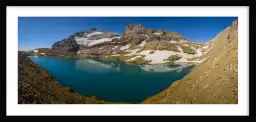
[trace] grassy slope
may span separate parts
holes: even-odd
[[[236,22],[233,22],[232,26],[227,27],[224,31],[220,32],[210,43],[212,43],[216,46],[213,49],[203,56],[205,57],[209,56],[209,58],[197,66],[186,76],[182,79],[174,82],[170,87],[164,90],[158,94],[150,97],[141,103],[157,103],[168,104],[173,103],[180,104],[178,103],[187,104],[193,103],[210,104],[220,104],[218,103],[227,104],[238,104],[238,95],[237,91],[238,87],[238,42],[238,37],[237,24]]]
[[[196,51],[190,47],[186,46],[180,46],[182,49],[184,53],[191,54],[196,54]]]
[[[33,103],[42,104],[56,103],[57,104],[65,103],[78,104],[91,103],[89,104],[99,103],[103,103],[103,101],[98,100],[94,97],[86,97],[82,96],[75,92],[70,92],[65,88],[63,87],[58,83],[50,76],[46,70],[42,68],[38,65],[33,62],[24,55],[20,53],[18,55],[18,103],[20,104],[24,103],[29,104]]]
[[[178,47],[177,49],[176,44],[172,44],[165,41],[158,41],[156,42],[147,44],[140,48],[141,49],[136,52],[138,53],[144,50],[166,50],[170,51],[179,52]]]

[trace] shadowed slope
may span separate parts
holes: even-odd
[[[38,65],[33,62],[23,54],[19,52],[18,55],[18,103],[21,104],[23,103],[30,104],[34,103],[39,104],[47,104],[52,103],[59,104],[63,103],[78,104],[90,103],[91,104],[103,103],[103,101],[97,100],[96,97],[86,97],[82,96],[70,89],[65,88],[55,81],[52,76],[50,76],[46,70],[42,68]]]

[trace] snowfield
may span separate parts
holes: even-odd
[[[193,55],[194,54],[190,54],[184,53],[182,48],[178,45],[176,45],[178,49],[180,52],[169,51],[165,50],[144,50],[139,53],[135,53],[140,49],[128,50],[126,51],[131,53],[124,55],[127,56],[131,56],[136,55],[136,56],[128,60],[129,61],[134,60],[139,57],[143,57],[141,56],[144,55],[146,56],[142,58],[145,60],[150,60],[152,61],[148,64],[158,64],[167,63],[168,61],[166,59],[171,56],[174,55],[178,55],[182,57],[181,59],[175,61],[175,63],[185,63],[187,62],[200,63],[205,60],[206,59],[204,59],[200,61],[198,59],[196,60],[188,61],[188,59],[189,59],[202,56],[203,55],[202,50],[202,48],[200,48],[196,49],[195,47],[191,46],[191,48],[195,50],[197,53]],[[154,53],[152,54],[149,53],[152,51],[154,51]],[[207,56],[206,60],[208,58]]]
[[[91,46],[102,43],[107,42],[113,41],[111,40],[115,38],[119,38],[121,37],[106,38],[108,37],[102,38],[100,37],[105,33],[101,32],[93,32],[95,33],[91,33],[84,36],[86,37],[79,37],[75,36],[75,38],[74,38],[78,45],[79,44],[84,45]]]
[[[181,59],[175,61],[175,63],[183,63],[190,62],[199,63],[203,61],[204,60],[199,61],[199,60],[188,61],[188,59],[199,57],[211,50],[213,46],[211,46],[210,50],[208,45],[205,45],[197,49],[195,47],[191,46],[190,47],[196,51],[196,54],[190,54],[184,53],[183,49],[181,48],[179,44],[181,44],[184,46],[188,46],[190,45],[186,43],[187,42],[186,40],[182,40],[178,41],[170,40],[169,43],[177,43],[176,46],[180,52],[169,51],[165,50],[144,50],[138,53],[136,52],[141,49],[135,49],[129,50],[129,49],[131,46],[131,44],[128,44],[124,46],[116,46],[111,49],[114,50],[117,48],[121,48],[119,49],[126,52],[130,52],[127,54],[123,56],[134,56],[134,57],[126,61],[136,60],[134,59],[141,57],[145,60],[150,60],[152,61],[148,64],[161,64],[169,62],[169,61],[165,60],[169,57],[173,55],[178,55],[182,57]],[[82,45],[91,46],[102,43],[113,41],[111,40],[115,38],[119,38],[122,36],[110,38],[106,37],[103,32],[93,32],[93,33],[85,35],[82,37],[75,37],[75,39],[77,43]],[[148,35],[144,35],[148,37],[138,45],[138,47],[142,47],[146,45],[147,44],[146,42],[149,37]],[[157,33],[156,31],[155,35],[161,35],[161,33]],[[207,52],[203,53],[202,52],[203,48]],[[115,54],[117,55],[111,55],[114,56],[120,56],[120,54]],[[150,54],[151,51],[154,51],[154,53]],[[149,68],[145,67],[143,68],[147,69]],[[161,69],[168,70],[164,68],[163,68]],[[185,43],[182,43],[182,42],[186,42]],[[98,49],[102,49],[102,46],[101,48]]]

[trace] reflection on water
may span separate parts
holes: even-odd
[[[146,71],[153,72],[169,72],[173,71],[180,72],[184,70],[186,68],[194,66],[194,64],[182,63],[178,64],[162,64],[146,65],[140,66],[141,68],[142,69]]]
[[[173,82],[182,78],[193,69],[192,64],[181,63],[173,65],[174,64],[141,65],[131,64],[118,61],[98,60],[88,59],[66,58],[57,57],[51,56],[43,56],[41,57],[30,57],[34,62],[40,65],[46,69],[60,84],[66,87],[71,87],[75,91],[83,95],[88,96],[97,96],[101,99],[108,101],[120,101],[139,102],[146,99],[148,97],[156,94],[170,86]]]
[[[105,72],[116,71],[120,71],[120,69],[118,65],[118,64],[111,62],[103,62],[99,60],[86,59],[86,60],[81,59],[79,60],[75,60],[75,63],[76,69],[81,70],[82,70],[90,72]]]
[[[161,64],[145,65],[141,65],[129,64],[117,61],[109,61],[101,60],[85,59],[75,60],[76,69],[91,72],[112,72],[116,71],[127,72],[127,69],[132,70],[138,70],[138,68],[144,71],[151,72],[180,72],[187,68],[190,68],[194,66],[194,64],[185,63],[167,64]]]

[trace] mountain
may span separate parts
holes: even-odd
[[[198,104],[196,103],[203,104],[238,104],[238,20],[236,20],[228,27],[221,32],[213,39],[207,42],[206,44],[210,49],[207,53],[200,57],[202,59],[208,57],[207,59],[198,65],[186,76],[182,79],[174,82],[170,87],[164,90],[158,94],[150,97],[141,103],[147,104],[152,103],[173,104]]]
[[[167,40],[165,41],[174,40],[176,41],[185,40],[185,37],[183,37],[179,34],[175,32],[170,32],[159,30],[155,30],[144,28],[142,25],[138,24],[130,24],[125,28],[125,32],[122,36],[117,33],[113,32],[107,31],[102,32],[96,28],[92,28],[92,29],[79,32],[76,33],[70,36],[66,39],[61,40],[56,42],[52,45],[52,49],[57,50],[63,50],[71,52],[78,52],[78,50],[87,49],[96,45],[100,46],[107,45],[120,44],[125,44],[130,43],[134,45],[138,45],[139,44],[143,41],[149,42],[152,41]]]
[[[125,28],[125,31],[124,36],[119,40],[129,40],[131,44],[136,45],[141,44],[142,41],[149,42],[154,41],[158,41],[162,40],[167,41],[178,41],[185,40],[186,38],[175,32],[169,32],[161,30],[153,30],[148,28],[144,28],[144,26],[140,24],[130,24]]]
[[[120,37],[119,36],[117,33],[106,31],[103,32],[95,28],[92,28],[92,29],[84,31],[78,32],[70,36],[66,39],[64,39],[60,41],[55,42],[52,46],[52,49],[55,50],[59,50],[72,52],[76,52],[80,49],[83,49],[84,47],[88,48],[89,47],[94,46],[98,44],[110,42],[112,39]]]
[[[54,43],[51,49],[56,50],[71,52],[75,52],[78,57],[95,58],[114,59],[126,59],[124,61],[134,63],[150,63],[152,64],[156,63],[175,62],[177,59],[177,62],[188,62],[189,59],[192,62],[199,62],[198,60],[194,61],[191,59],[201,56],[202,54],[203,43],[193,42],[188,40],[177,32],[170,32],[162,30],[153,30],[149,28],[145,28],[143,25],[134,23],[126,25],[124,34],[120,35],[114,32],[106,31],[103,32],[95,28],[89,30],[78,32],[72,35],[68,38]],[[156,54],[162,55],[163,58],[153,57],[151,56]],[[157,54],[148,53],[153,51]],[[180,58],[171,58],[173,57],[182,57]],[[136,61],[137,59],[141,62]]]

